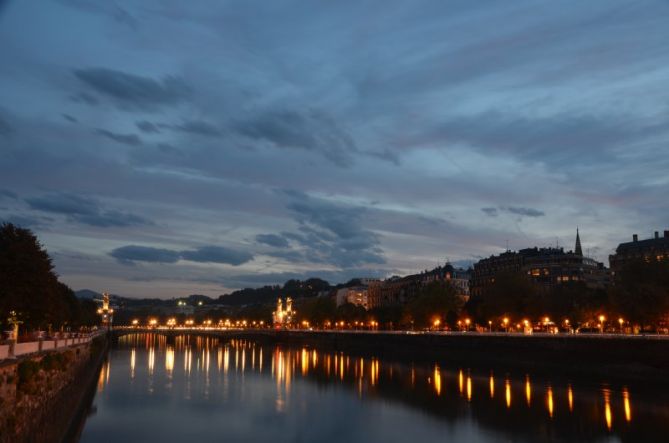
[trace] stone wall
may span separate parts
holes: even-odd
[[[101,355],[104,351],[104,337],[91,343],[32,355],[17,359],[0,361],[0,443],[37,442],[60,441],[67,431],[83,397],[86,387],[82,380],[90,378],[90,374],[95,372],[101,361]]]

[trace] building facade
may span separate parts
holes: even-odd
[[[657,260],[669,260],[669,230],[665,230],[664,234],[661,238],[658,231],[655,232],[652,238],[643,240],[639,240],[637,234],[634,234],[631,242],[623,243],[619,244],[615,254],[609,256],[610,268],[615,272],[621,269],[628,262],[641,259],[646,261]]]
[[[549,290],[556,285],[568,282],[581,281],[590,287],[604,287],[608,283],[609,275],[603,264],[583,255],[578,230],[574,250],[565,252],[563,248],[528,248],[517,251],[507,251],[499,255],[480,260],[474,266],[470,290],[472,295],[477,296],[483,295],[494,283],[497,276],[506,273],[515,273],[526,276],[540,290]]]

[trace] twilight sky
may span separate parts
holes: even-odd
[[[669,227],[669,3],[665,1],[317,1],[45,0],[40,2],[0,1],[0,219],[34,229],[52,256],[63,281],[76,289],[87,288],[124,295],[170,297],[197,293],[216,295],[244,286],[280,283],[291,277],[319,276],[335,283],[356,276],[385,276],[415,272],[449,260],[461,264],[510,249],[560,244],[572,249],[576,227],[580,228],[584,250],[606,263],[615,246],[637,232],[643,238]]]

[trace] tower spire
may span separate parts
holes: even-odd
[[[575,254],[579,256],[583,256],[581,243],[580,239],[579,230],[577,226],[577,231],[575,247]]]

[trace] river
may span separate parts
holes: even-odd
[[[383,361],[373,357],[361,357],[306,348],[263,346],[247,341],[184,336],[168,341],[164,336],[149,334],[123,336],[110,352],[100,372],[96,394],[80,435],[80,443],[119,442],[123,443],[172,442],[403,442],[418,443],[432,441],[473,442],[639,442],[668,441],[669,405],[666,392],[635,388],[618,382],[571,380],[556,375],[539,377],[529,373],[508,373],[483,368],[450,367],[434,364]]]

